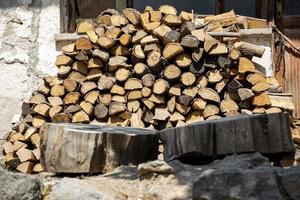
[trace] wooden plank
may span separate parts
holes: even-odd
[[[202,122],[198,122],[188,125],[182,127],[166,129],[159,132],[159,137],[164,146],[164,157],[167,162],[176,159],[181,159],[190,158],[190,160],[199,161],[205,157],[216,157],[236,153],[240,153],[259,152],[265,154],[267,157],[275,159],[281,159],[282,157],[290,155],[294,153],[294,148],[290,132],[288,120],[288,115],[284,113],[277,113],[273,114],[248,115],[225,118],[217,120],[210,120]]]
[[[41,160],[46,171],[57,173],[97,173],[110,171],[120,165],[137,164],[156,159],[158,154],[158,140],[156,132],[152,130],[124,127],[115,127],[91,125],[67,124],[61,124],[47,123],[41,128],[42,140],[42,147]]]

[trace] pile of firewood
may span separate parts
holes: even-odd
[[[77,32],[83,36],[76,41],[62,48],[62,54],[58,56],[55,63],[59,70],[57,76],[46,77],[43,84],[22,107],[22,120],[9,136],[8,141],[4,144],[5,162],[8,167],[25,173],[42,172],[43,168],[39,161],[40,157],[40,137],[39,130],[45,122],[63,123],[62,122],[100,124],[156,129],[161,129],[181,126],[198,121],[217,119],[228,116],[278,111],[278,108],[271,108],[270,99],[265,91],[269,89],[269,84],[263,74],[259,72],[251,61],[252,56],[262,57],[264,49],[258,46],[237,40],[220,37],[212,37],[209,31],[216,26],[221,27],[223,31],[239,30],[237,18],[233,11],[215,16],[208,16],[199,20],[191,13],[183,12],[178,16],[175,7],[163,5],[156,11],[149,7],[142,13],[130,8],[124,9],[121,14],[113,9],[101,13],[96,22],[89,20],[78,23]]]

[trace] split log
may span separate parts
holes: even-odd
[[[202,88],[200,89],[199,89],[198,93],[200,97],[206,100],[212,101],[218,103],[220,103],[220,97],[217,92],[210,88]]]
[[[166,45],[163,51],[163,57],[168,60],[169,60],[182,52],[183,52],[183,48],[179,45],[181,44],[175,43],[170,43]]]
[[[165,80],[163,79],[159,79],[155,81],[153,87],[153,93],[156,94],[160,95],[165,94],[167,93],[170,87],[169,83]]]
[[[171,64],[172,65],[168,65],[165,69],[163,73],[164,77],[169,80],[174,80],[179,79],[179,78],[181,74],[181,70],[175,65]]]
[[[178,54],[180,55],[176,56],[175,61],[177,66],[181,68],[185,68],[189,67],[192,63],[192,61],[191,57],[187,54],[183,53],[184,54]]]
[[[109,106],[112,101],[112,97],[111,94],[107,93],[105,93],[107,94],[104,93],[100,94],[96,97],[98,97],[98,102],[101,103],[106,106]]]
[[[163,42],[165,46],[166,45],[170,43],[179,43],[180,35],[180,33],[179,32],[174,30],[171,30],[166,33],[165,34],[163,38]]]
[[[107,117],[108,115],[108,108],[107,108],[102,104],[97,104],[94,109],[94,114],[97,119],[103,119]]]
[[[238,91],[238,93],[240,100],[243,100],[241,101],[252,98],[254,95],[254,94],[251,89],[245,88],[240,88],[236,91]]]
[[[181,83],[186,86],[190,86],[194,84],[196,80],[196,78],[194,74],[190,72],[186,72],[182,74],[180,78]]]
[[[222,102],[221,100],[220,107],[222,113],[227,113],[233,111],[237,111],[239,110],[239,106],[232,100],[223,100]]]
[[[256,106],[267,106],[271,105],[270,99],[268,95],[269,94],[264,93],[260,93],[262,94],[258,94],[254,96],[252,100],[252,104]]]
[[[47,171],[57,173],[99,173],[111,171],[115,168],[121,165],[135,164],[136,165],[156,158],[158,153],[158,142],[156,132],[151,130],[134,128],[116,127],[89,125],[75,125],[47,124],[43,129],[42,136],[43,134],[42,142],[43,150],[41,155],[43,163]],[[82,159],[83,154],[85,159],[83,161]],[[114,155],[110,153],[114,151]]]
[[[127,80],[124,85],[124,89],[127,90],[133,90],[142,89],[143,87],[142,83],[139,79],[135,78],[131,78]]]
[[[213,116],[219,114],[220,110],[219,107],[216,106],[212,104],[207,104],[204,109],[203,112],[204,119],[205,118],[209,118],[207,117]]]
[[[244,56],[251,57],[253,56],[262,57],[264,53],[265,49],[265,48],[262,47],[251,43],[245,42],[238,42],[234,43],[234,48],[238,49]]]
[[[244,57],[240,57],[239,60],[238,69],[239,73],[253,72],[257,72],[256,71],[254,64],[248,59]]]
[[[195,37],[191,35],[188,35],[184,37],[181,40],[180,45],[185,48],[191,49],[195,49],[198,48],[199,42],[199,40]]]

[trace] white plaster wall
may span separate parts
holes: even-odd
[[[11,120],[14,114],[20,114],[22,101],[27,100],[31,94],[38,86],[42,81],[43,76],[56,73],[56,69],[54,65],[55,57],[57,53],[55,49],[54,34],[59,32],[59,0],[0,0],[0,122],[0,140],[11,130]]]

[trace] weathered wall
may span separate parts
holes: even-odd
[[[41,81],[43,76],[56,73],[56,69],[53,63],[56,55],[54,39],[54,34],[59,32],[59,0],[0,0],[0,122],[0,139],[3,139],[4,135],[10,130],[12,116],[21,112],[21,105],[22,101],[28,99],[30,95],[37,87]]]

